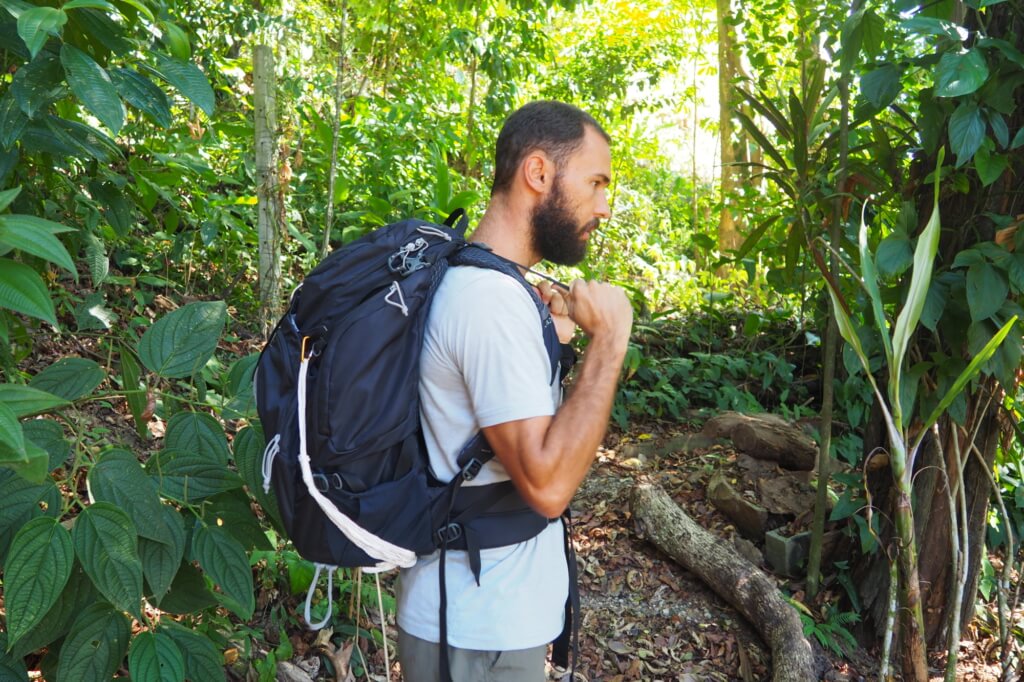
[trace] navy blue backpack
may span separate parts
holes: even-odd
[[[548,310],[514,264],[464,239],[466,218],[459,210],[442,226],[413,218],[381,228],[336,251],[311,271],[292,295],[288,309],[275,327],[259,359],[254,377],[257,409],[267,441],[263,462],[264,488],[275,492],[285,530],[300,555],[317,564],[336,567],[363,567],[373,570],[412,566],[418,556],[440,550],[467,550],[479,582],[479,550],[521,542],[540,533],[551,521],[537,514],[522,500],[510,482],[463,487],[493,455],[481,433],[466,444],[459,457],[460,474],[452,482],[440,482],[431,475],[419,420],[419,359],[432,297],[450,265],[471,265],[499,270],[522,283],[535,301],[554,378],[566,361]],[[442,638],[446,629],[442,588]]]

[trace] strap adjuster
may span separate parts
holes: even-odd
[[[440,545],[444,546],[457,540],[463,535],[463,528],[461,524],[453,522],[442,527],[436,531],[436,536]]]
[[[460,473],[464,481],[469,481],[474,479],[479,473],[483,465],[483,462],[476,458],[471,458],[463,467]]]
[[[330,483],[328,477],[321,473],[313,473],[312,477],[315,485],[316,489],[322,493],[328,492],[330,488]]]

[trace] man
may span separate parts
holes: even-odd
[[[562,342],[567,341],[577,326],[591,338],[572,394],[560,405],[561,383],[552,374],[535,303],[521,283],[500,272],[476,267],[454,267],[448,271],[433,300],[421,357],[421,417],[433,472],[443,482],[459,473],[456,458],[467,441],[481,429],[495,456],[467,486],[511,480],[522,499],[540,515],[555,520],[563,513],[588,470],[606,429],[632,323],[632,308],[622,289],[603,283],[575,280],[566,295],[545,284],[539,292],[550,309]],[[606,194],[611,172],[609,137],[590,116],[572,106],[556,102],[533,102],[514,112],[498,136],[491,200],[472,238],[506,258],[528,268],[543,259],[562,264],[576,264],[585,254],[587,240],[610,211]],[[561,632],[568,582],[562,523],[557,521],[526,542],[482,551],[478,585],[465,552],[448,552],[445,562],[449,664],[454,682],[543,681],[547,645]],[[439,552],[402,571],[398,602],[399,654],[406,682],[438,680],[439,632]]]

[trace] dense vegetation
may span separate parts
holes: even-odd
[[[613,416],[619,430],[650,421],[689,421],[703,409],[769,410],[794,418],[822,414],[822,446],[857,473],[838,476],[842,497],[829,518],[860,542],[850,605],[869,624],[862,644],[898,665],[906,679],[925,679],[927,654],[954,678],[959,636],[982,600],[995,603],[1004,676],[1020,675],[1022,635],[1015,619],[1020,533],[1024,528],[1024,435],[1020,431],[1024,254],[1024,8],[1019,0],[903,0],[881,5],[773,1],[744,7],[687,0],[441,0],[344,0],[340,3],[206,3],[187,0],[0,0],[0,561],[3,589],[0,673],[22,681],[33,668],[52,681],[108,679],[126,667],[134,679],[221,679],[228,650],[268,680],[289,639],[268,657],[249,656],[261,634],[249,627],[260,582],[302,593],[313,572],[277,535],[274,502],[263,491],[260,467],[264,444],[253,405],[251,374],[264,333],[292,288],[325,251],[408,214],[438,220],[459,206],[478,216],[487,195],[492,141],[505,115],[530,98],[558,98],[580,105],[604,124],[614,139],[613,219],[603,225],[583,266],[557,275],[603,278],[628,288],[638,322]],[[283,606],[269,617],[274,628],[293,626]],[[338,615],[336,631],[351,636],[357,627]],[[899,618],[899,640],[885,637]]]

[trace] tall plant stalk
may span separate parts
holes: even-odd
[[[347,10],[347,0],[341,6],[335,80],[334,87],[334,108],[332,124],[332,144],[329,168],[326,217],[323,238],[320,250],[320,258],[326,257],[329,247],[329,242],[332,231],[334,212],[334,200],[337,172],[340,120],[343,95],[343,81],[345,69],[345,45],[344,41]]]

